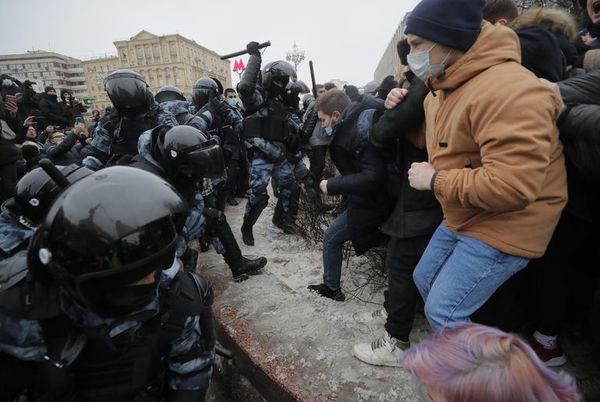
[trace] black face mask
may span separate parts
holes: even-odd
[[[104,296],[106,304],[105,311],[96,311],[100,315],[113,316],[117,317],[127,315],[140,310],[154,300],[157,295],[158,282],[158,278],[154,283],[145,285],[123,286],[106,289],[104,292]]]

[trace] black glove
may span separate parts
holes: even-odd
[[[211,113],[214,112],[213,118],[216,119],[221,120],[225,118],[227,113],[229,110],[229,106],[223,97],[219,96],[215,96],[209,101],[209,105]]]
[[[246,45],[246,49],[249,55],[256,55],[260,56],[259,42],[252,41]]]

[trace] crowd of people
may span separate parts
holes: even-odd
[[[244,257],[226,217],[226,206],[246,200],[241,236],[247,247],[261,241],[252,231],[273,193],[277,198],[271,222],[286,235],[301,232],[296,223],[301,196],[320,213],[332,214],[321,201],[323,195],[339,195],[342,205],[323,234],[323,282],[307,286],[314,294],[343,303],[341,280],[345,244],[350,241],[357,255],[385,245],[387,282],[382,309],[354,315],[358,321],[385,326],[376,340],[353,345],[353,355],[366,364],[407,368],[425,401],[581,401],[574,378],[546,367],[560,367],[568,361],[558,340],[567,327],[576,327],[592,342],[594,360],[600,365],[600,287],[596,236],[600,136],[600,1],[581,1],[587,13],[584,27],[564,10],[537,8],[520,13],[513,0],[422,0],[408,16],[404,38],[396,45],[404,70],[358,90],[356,86],[316,85],[312,92],[297,76],[293,66],[282,59],[264,64],[258,42],[246,45],[249,60],[237,88],[224,88],[216,78],[200,77],[194,85],[190,100],[175,86],[165,86],[152,95],[143,76],[126,68],[110,73],[103,83],[113,106],[103,111],[93,110],[86,125],[86,108],[68,91],[49,87],[37,94],[29,82],[1,75],[0,202],[0,370],[3,380],[0,401],[73,400],[199,401],[206,396],[217,346],[211,309],[212,286],[196,272],[199,253],[190,243],[198,240],[202,252],[212,244],[238,282],[260,274],[268,259]],[[420,302],[433,336],[411,348],[410,335]],[[330,158],[337,174],[325,176],[326,159]]]

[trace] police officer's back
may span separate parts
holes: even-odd
[[[27,279],[0,293],[0,373],[3,385],[0,389],[0,400],[36,401],[202,401],[210,381],[214,351],[214,335],[210,313],[211,292],[207,283],[197,276],[180,272],[175,255],[176,241],[189,207],[171,186],[156,175],[128,167],[111,167],[90,175],[67,188],[52,206],[43,222],[34,234],[28,253],[29,275]]]

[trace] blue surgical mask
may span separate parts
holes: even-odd
[[[229,105],[233,107],[237,106],[237,99],[235,98],[232,98],[228,99],[228,101]]]
[[[441,64],[430,64],[430,51],[438,44],[434,44],[429,50],[422,51],[408,54],[407,60],[410,70],[420,79],[425,82],[430,78],[436,78],[443,74],[445,67],[445,63],[451,52],[451,50]]]
[[[333,128],[330,126],[324,128],[324,132],[327,136],[331,136],[333,131]]]

